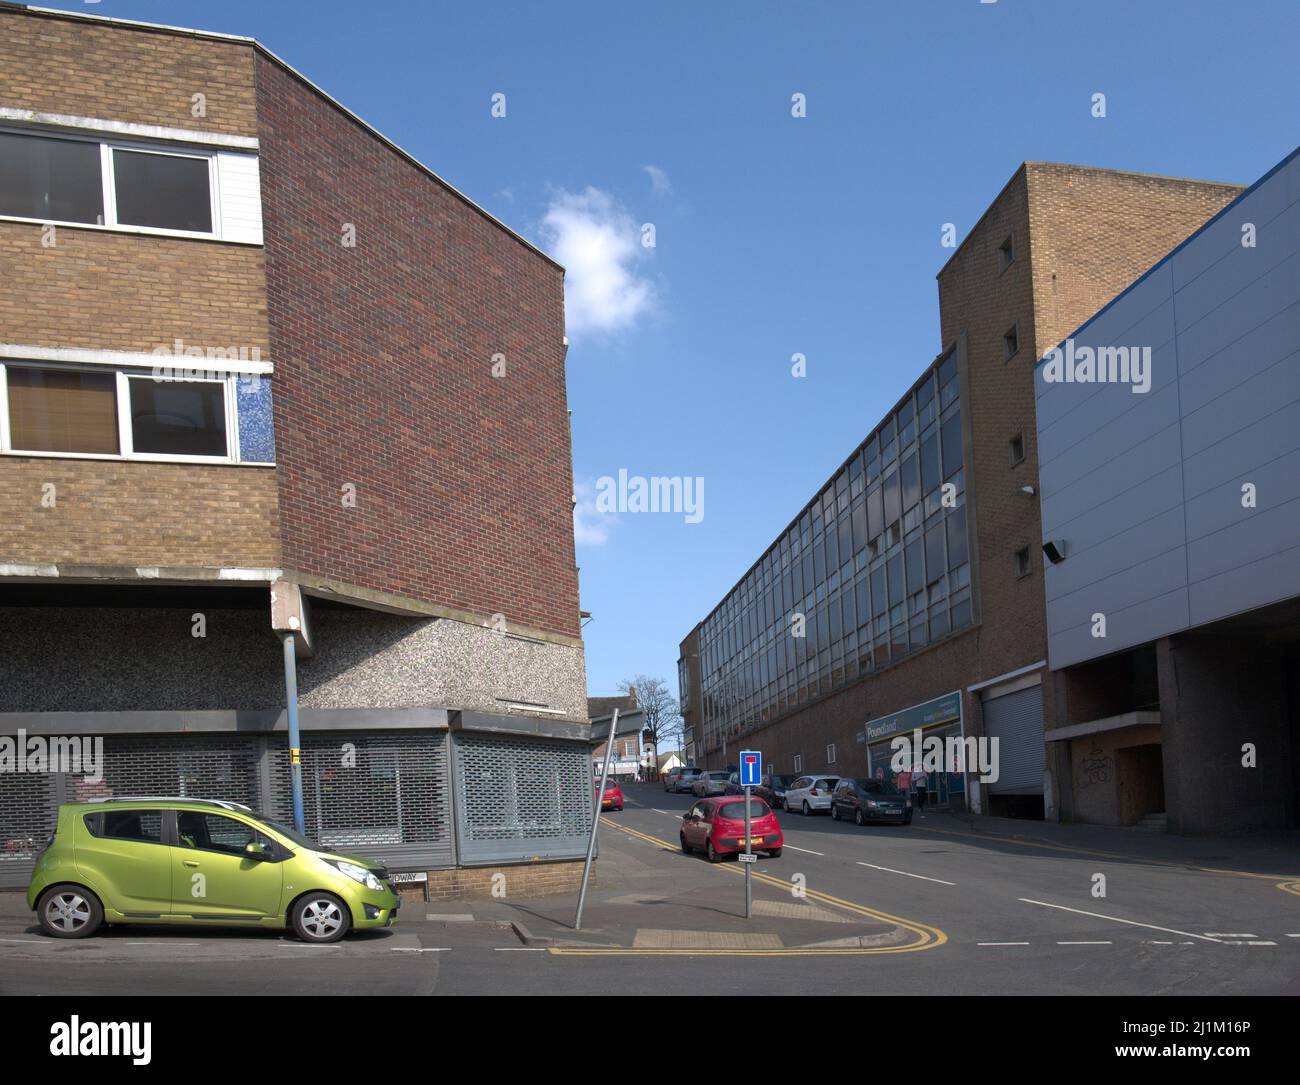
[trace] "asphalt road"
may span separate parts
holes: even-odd
[[[426,921],[421,906],[407,907],[394,931],[354,937],[335,947],[309,947],[270,933],[121,928],[82,943],[46,939],[10,898],[0,909],[0,993],[13,994],[243,993],[556,994],[766,992],[864,994],[1300,994],[1300,895],[1280,889],[1275,880],[1232,871],[1231,844],[1225,841],[1222,868],[1213,871],[1166,861],[1085,854],[1062,847],[993,838],[946,817],[919,818],[911,827],[867,827],[780,813],[787,846],[780,859],[761,858],[756,880],[765,901],[806,901],[854,915],[886,916],[909,930],[930,931],[883,950],[837,953],[795,951],[664,955],[646,948],[605,949],[590,955],[523,943],[507,926]],[[648,785],[628,788],[626,809],[608,816],[600,839],[607,878],[593,904],[652,928],[664,925],[654,908],[626,890],[651,886],[664,898],[680,895],[672,915],[688,913],[694,930],[766,928],[763,918],[737,921],[744,889],[735,862],[715,866],[681,855],[676,846],[679,816],[693,800]],[[555,918],[567,903],[521,902],[518,914]],[[1093,895],[1097,875],[1105,875],[1105,897]]]

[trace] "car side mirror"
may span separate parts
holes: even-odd
[[[258,860],[267,860],[270,856],[270,850],[265,844],[258,842],[250,842],[244,849],[246,856],[251,859]]]

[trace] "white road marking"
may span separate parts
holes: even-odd
[[[545,952],[547,947],[494,947],[494,951],[501,952]]]
[[[856,865],[860,865],[885,872],[893,873],[914,878],[951,886],[955,886],[957,883],[940,879],[914,874],[859,861]]]
[[[389,952],[414,952],[418,953],[429,952],[447,952],[451,951],[451,947],[392,947]]]
[[[1027,942],[982,942],[976,944],[979,946],[993,947],[1002,946],[1027,946],[1031,943]]]
[[[1176,934],[1187,937],[1210,941],[1217,941],[1215,938],[1151,924],[1138,922],[1102,914],[1034,900],[1027,898],[1016,898],[1022,902],[1115,922]]]
[[[1111,945],[1114,943],[1110,941],[1058,941],[1057,945]]]
[[[1284,936],[1290,938],[1300,938],[1300,933],[1289,933]]]
[[[6,939],[0,938],[0,942],[8,943],[23,944],[51,945],[56,944],[52,941],[33,939]]]
[[[824,857],[824,853],[801,848],[788,843],[784,843],[783,847],[798,852]]]
[[[1249,941],[1245,944],[1255,946],[1275,946],[1279,943],[1275,941],[1261,940],[1256,940],[1252,941]]]
[[[1258,935],[1247,933],[1229,933],[1205,932],[1207,937],[1216,938],[1230,938],[1247,939],[1260,937]]]

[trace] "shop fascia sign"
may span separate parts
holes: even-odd
[[[941,724],[961,721],[962,715],[961,692],[959,690],[931,700],[867,722],[858,741],[873,742],[901,732],[922,729]]]

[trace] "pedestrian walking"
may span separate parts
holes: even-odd
[[[928,796],[928,775],[922,766],[918,766],[911,777],[915,789],[918,812],[923,819]]]

